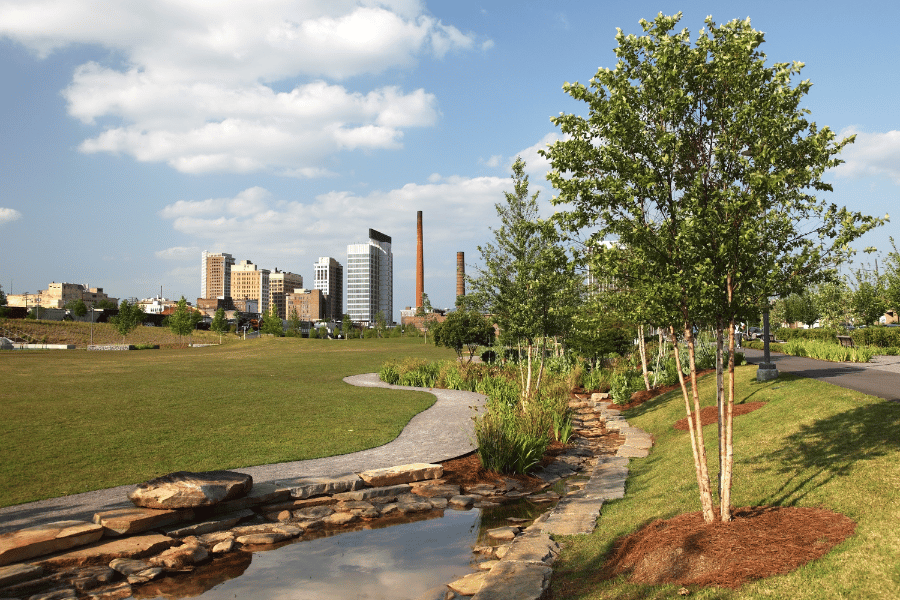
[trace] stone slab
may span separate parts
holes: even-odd
[[[333,494],[334,498],[339,501],[354,500],[367,500],[375,498],[387,498],[409,493],[411,492],[412,488],[409,484],[401,484],[392,486],[358,489],[358,490]]]
[[[560,553],[560,546],[545,533],[537,531],[529,531],[515,538],[504,558],[505,561],[535,562],[542,562],[550,565]]]
[[[147,534],[100,542],[87,547],[58,554],[41,559],[36,564],[45,567],[57,567],[108,564],[115,558],[140,558],[158,553],[172,546],[176,542],[172,538],[158,534]]]
[[[315,477],[303,477],[276,481],[278,486],[288,489],[292,498],[303,499],[321,495],[343,493],[357,490],[365,486],[364,481],[355,473],[347,473],[343,475]]]
[[[43,575],[44,569],[40,566],[28,564],[16,564],[0,567],[0,587],[5,587],[25,581],[39,578]]]
[[[552,572],[551,567],[542,563],[528,563],[503,560],[490,571],[485,574],[484,582],[480,590],[473,596],[471,600],[538,600],[547,590]]]
[[[169,536],[178,538],[190,536],[197,536],[231,528],[244,519],[250,518],[256,515],[254,511],[247,509],[223,515],[218,519],[189,524],[190,525],[179,525],[168,527],[162,529],[163,533]]]
[[[372,487],[382,487],[428,480],[439,479],[443,474],[443,467],[437,464],[421,463],[413,463],[386,468],[369,470],[358,473],[359,477],[368,485]]]
[[[248,494],[242,497],[233,500],[225,501],[208,508],[197,509],[196,515],[218,515],[255,507],[265,504],[286,500],[291,497],[291,490],[286,487],[271,483],[264,483],[260,484],[255,484]]]
[[[215,505],[223,501],[231,500],[246,495],[253,487],[253,478],[247,474],[224,470],[197,472],[180,471],[167,474],[139,484],[129,495],[129,499],[138,507],[158,509],[181,509]]]
[[[23,529],[8,533],[0,534],[0,566],[6,565],[27,560],[36,557],[96,542],[103,536],[104,531],[102,526],[84,521],[69,520],[55,522]]]
[[[193,519],[194,513],[193,509],[175,510],[162,510],[147,508],[130,507],[100,512],[94,515],[94,522],[102,526],[105,530],[105,534],[115,536],[131,535]]]

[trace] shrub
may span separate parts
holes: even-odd
[[[876,326],[853,330],[850,335],[854,342],[858,346],[874,346],[882,348],[893,347],[900,347],[900,327],[893,327]]]

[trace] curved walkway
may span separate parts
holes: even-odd
[[[398,437],[383,446],[348,454],[308,460],[233,469],[231,470],[252,475],[254,482],[260,483],[312,475],[332,475],[420,462],[429,463],[438,462],[466,454],[475,449],[473,410],[481,411],[486,397],[478,393],[440,389],[427,389],[390,385],[381,382],[376,373],[346,377],[344,381],[357,387],[376,387],[432,393],[437,398],[434,405],[413,417]],[[106,489],[0,508],[0,533],[48,522],[73,519],[91,521],[96,512],[132,506],[126,497],[135,485],[127,485]]]
[[[894,402],[900,402],[900,357],[892,356],[877,356],[869,363],[831,362],[770,352],[770,358],[779,370],[805,377],[812,378]],[[763,361],[764,351],[744,347],[745,358],[750,363],[757,364]]]

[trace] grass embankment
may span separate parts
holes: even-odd
[[[10,319],[0,319],[0,336],[22,339],[34,343],[61,344],[74,345],[78,348],[86,348],[92,341],[96,345],[123,344],[123,338],[110,323],[93,323],[93,339],[91,333],[91,323]],[[125,337],[124,344],[150,344],[171,347],[194,343],[219,343],[219,335],[210,331],[194,331],[192,335],[181,338],[166,327],[151,327],[139,326]],[[240,339],[234,334],[223,334],[222,342],[227,343]]]
[[[734,506],[765,505],[822,507],[846,515],[858,523],[855,534],[824,557],[789,574],[758,581],[735,590],[712,588],[692,590],[690,597],[708,599],[788,598],[797,599],[850,598],[900,598],[900,405],[817,381],[783,374],[776,381],[756,383],[754,366],[738,368],[736,377],[738,401],[765,401],[765,407],[735,419],[735,449]],[[654,434],[656,443],[648,458],[631,461],[625,499],[605,503],[596,531],[590,536],[563,538],[564,551],[554,566],[553,590],[555,598],[656,599],[677,597],[678,586],[640,586],[621,581],[598,581],[596,575],[614,541],[652,521],[700,509],[688,435],[672,427],[685,413],[680,390],[675,390],[624,413],[630,424]],[[716,475],[716,424],[704,428],[714,482]],[[706,376],[701,382],[705,405],[714,404],[715,376]]]
[[[423,344],[421,338],[334,341],[293,338],[267,338],[214,347],[135,352],[9,351],[0,354],[0,440],[0,506],[137,482],[177,470],[204,471],[331,456],[379,446],[395,438],[412,417],[434,403],[434,396],[416,392],[355,388],[341,381],[344,376],[377,371],[384,361],[412,355],[434,360],[449,358],[453,351]]]

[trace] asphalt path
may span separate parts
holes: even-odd
[[[256,484],[310,476],[335,475],[413,463],[434,463],[464,455],[474,450],[474,411],[480,411],[486,399],[483,395],[471,392],[430,388],[426,389],[384,384],[375,373],[344,378],[345,383],[360,387],[377,387],[431,393],[437,398],[435,404],[412,418],[398,437],[382,446],[354,453],[323,458],[235,469],[230,470],[251,475]],[[126,496],[135,488],[133,484],[12,506],[0,508],[0,533],[49,522],[64,520],[92,521],[94,513],[133,506]]]
[[[780,372],[786,372],[827,382],[840,387],[857,391],[893,402],[900,402],[900,357],[892,356],[877,356],[869,363],[831,362],[770,352],[770,360]],[[742,348],[748,363],[758,364],[763,362],[764,351],[747,348]]]

